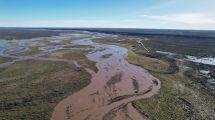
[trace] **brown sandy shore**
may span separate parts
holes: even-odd
[[[149,72],[142,68],[134,65],[127,62],[125,58],[127,57],[127,49],[122,47],[114,46],[115,45],[98,44],[93,42],[89,39],[75,40],[72,44],[81,45],[90,45],[96,48],[95,50],[87,55],[88,59],[95,61],[99,72],[95,73],[88,69],[87,70],[92,76],[90,85],[77,92],[63,100],[56,106],[51,116],[51,120],[68,120],[72,119],[77,120],[111,120],[109,119],[118,120],[127,120],[133,119],[137,120],[141,119],[145,119],[144,115],[140,114],[131,104],[131,102],[137,100],[141,99],[148,98],[158,93],[161,85],[159,80],[152,76]],[[109,57],[102,57],[106,55]]]

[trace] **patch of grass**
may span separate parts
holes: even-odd
[[[137,65],[138,65],[150,71],[162,73],[168,73],[169,71],[168,72],[169,68],[169,63],[162,60],[161,60],[154,58],[147,57],[143,56],[141,56],[130,50],[128,52],[128,56],[127,60],[131,63]]]
[[[108,86],[113,85],[114,85],[119,82],[120,82],[122,77],[122,73],[117,73],[116,75],[112,76],[110,80],[108,80],[107,84]]]
[[[128,56],[127,60],[131,63],[142,67],[150,71],[150,73],[161,81],[161,88],[159,93],[150,98],[136,101],[132,103],[134,107],[138,110],[144,115],[150,119],[155,120],[173,120],[194,119],[204,119],[208,120],[215,119],[214,111],[215,105],[215,96],[208,91],[201,83],[203,81],[199,79],[196,71],[191,67],[188,69],[182,69],[177,66],[183,65],[187,66],[187,64],[180,61],[173,61],[166,57],[159,57],[155,56],[153,52],[147,53],[143,48],[139,47],[135,40],[128,39],[129,35],[124,37],[120,37],[119,39],[124,39],[124,41],[118,41],[118,39],[112,40],[108,39],[97,39],[98,42],[102,43],[106,43],[120,46],[128,48]],[[154,45],[148,45],[147,42],[154,42],[149,40],[150,41],[143,41],[146,46],[153,47],[152,49],[160,49]],[[154,84],[158,84],[155,81]]]
[[[0,97],[0,118],[3,120],[17,119],[28,120],[49,120],[51,113],[58,102],[59,102],[63,99],[86,86],[90,83],[91,75],[82,68],[76,69],[75,65],[62,62],[39,61],[29,60],[27,61],[17,62],[5,68],[1,68],[0,73],[0,85],[1,83],[0,92],[1,90]]]
[[[151,72],[154,76],[160,80],[161,80],[161,88],[159,93],[151,98],[146,99],[137,101],[134,102],[135,106],[142,111],[151,119],[161,120],[172,119],[177,120],[194,118],[201,119],[210,119],[214,117],[213,115],[214,111],[213,109],[215,104],[214,100],[215,98],[215,97],[209,94],[207,90],[205,90],[202,86],[197,83],[194,83],[186,77],[182,71],[179,72],[174,74],[163,74],[159,73]],[[182,99],[188,103],[192,106],[188,112],[187,108],[184,108],[185,105]]]
[[[132,79],[133,87],[134,85],[134,91],[135,89],[138,93],[139,89],[139,85],[137,80],[136,79]]]
[[[165,83],[163,82],[168,80],[165,78],[160,82],[162,83],[161,90],[158,94],[151,98],[147,99],[141,100],[134,102],[138,108],[144,111],[144,114],[148,114],[146,115],[151,119],[162,120],[169,119],[167,120],[175,119],[180,120],[185,119],[183,110],[176,95],[177,95],[177,90],[174,90],[174,87],[169,80],[172,78],[169,78],[168,81],[170,82],[165,82]]]
[[[21,56],[31,56],[36,54],[39,53],[38,47],[34,46],[36,47],[30,47],[30,51],[22,52],[16,54],[14,55]]]
[[[50,56],[62,58],[69,59],[86,59],[86,58],[85,54],[81,51],[67,50],[60,50],[52,53],[50,53]]]
[[[105,59],[106,58],[110,58],[108,57],[112,56],[112,54],[106,54],[101,57]]]
[[[91,69],[96,72],[98,71],[96,65],[96,63],[92,61],[88,60],[87,56],[86,58],[86,53],[84,51],[66,50],[59,50],[61,51],[57,51],[49,54],[48,57],[55,57],[67,59],[72,60],[76,60],[82,67],[86,67]]]
[[[121,96],[118,96],[109,100],[109,104],[111,104],[115,102],[121,101],[121,100],[134,96],[132,95],[125,95]]]
[[[11,58],[1,57],[0,55],[0,64],[11,61],[12,59]]]
[[[97,39],[95,41],[100,43],[109,44],[115,45],[127,48],[128,50],[128,55],[127,60],[132,64],[134,64],[143,67],[148,70],[153,72],[166,73],[171,73],[176,70],[174,69],[175,70],[170,69],[172,68],[172,63],[167,60],[159,58],[159,59],[154,56],[152,57],[148,55],[149,53],[146,54],[146,52],[144,48],[139,46],[139,45],[134,38],[130,40],[129,36],[121,36],[118,39],[122,38],[126,40],[122,42],[117,42],[117,39],[113,40],[113,38],[109,38]],[[137,39],[136,36],[135,38]],[[143,39],[142,37],[141,39]]]
[[[98,70],[96,66],[96,62],[91,61],[87,59],[82,59],[77,62],[83,67],[88,68],[94,71],[95,72],[99,71]]]

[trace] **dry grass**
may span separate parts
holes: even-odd
[[[65,59],[74,60],[75,60],[83,67],[89,68],[96,72],[98,71],[96,65],[96,63],[87,59],[86,54],[84,51],[80,51],[68,50],[59,50],[61,51],[57,51],[49,54],[48,57],[56,57]]]
[[[215,101],[214,103],[215,96],[213,95],[200,84],[191,80],[190,78],[186,77],[184,73],[188,70],[196,71],[191,68],[187,69],[183,69],[173,72],[169,72],[170,68],[175,66],[171,66],[171,61],[167,61],[164,59],[158,58],[154,58],[141,54],[147,52],[142,48],[138,47],[135,40],[129,40],[128,37],[130,36],[120,37],[120,39],[125,39],[125,42],[119,42],[116,40],[110,40],[109,38],[105,39],[98,39],[97,42],[111,44],[120,46],[128,48],[128,56],[127,60],[131,63],[142,67],[150,71],[150,73],[161,81],[161,88],[159,93],[151,98],[140,100],[133,102],[133,105],[141,112],[150,119],[157,120],[173,120],[196,119],[203,119],[210,120],[215,119],[214,111],[215,105]],[[179,66],[179,64],[186,65],[186,63],[175,61],[176,65]],[[150,54],[152,53],[147,53]],[[174,69],[176,68],[171,68]]]
[[[159,93],[153,97],[148,99],[141,100],[134,102],[134,105],[147,116],[151,119],[163,120],[172,119],[176,120],[189,119],[209,119],[207,120],[214,118],[214,111],[213,109],[215,104],[213,100],[215,99],[215,97],[208,92],[208,91],[204,89],[204,87],[197,83],[194,83],[188,78],[184,75],[185,70],[178,70],[180,71],[174,74],[164,74],[150,71],[153,75],[161,81],[161,89]],[[145,66],[146,63],[140,61],[139,63],[135,63],[141,66]],[[130,62],[133,60],[129,58]],[[153,68],[157,70],[157,67]]]
[[[163,73],[164,72],[168,72],[169,64],[170,63],[165,62],[165,61],[154,58],[153,58],[142,56],[139,55],[130,50],[128,52],[128,57],[127,59],[130,63],[142,66],[144,68],[150,71]]]
[[[39,53],[38,47],[36,46],[34,47],[30,47],[30,51],[22,52],[16,54],[14,55],[21,56],[31,56],[36,54]]]
[[[0,92],[1,90],[0,97],[0,118],[3,120],[21,119],[26,120],[49,120],[54,107],[58,102],[89,84],[91,76],[84,69],[80,68],[76,68],[75,65],[61,62],[39,61],[26,61],[18,62],[6,68],[0,68],[0,85],[1,83]]]
[[[50,52],[50,56],[62,58],[69,59],[86,59],[86,58],[85,54],[81,51],[67,50],[62,50],[58,51],[55,52],[51,53]]]
[[[0,64],[11,61],[13,59],[2,57],[0,55]]]

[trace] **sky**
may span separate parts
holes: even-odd
[[[211,30],[215,30],[215,0],[0,0],[0,27],[82,27],[105,28],[145,28],[168,29],[188,29]]]

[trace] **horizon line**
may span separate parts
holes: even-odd
[[[187,28],[186,30],[186,28],[182,29],[178,28],[143,28],[127,27],[34,27],[36,26],[32,27],[34,26],[31,27],[27,26],[27,27],[22,26],[16,27],[12,26],[8,26],[4,27],[0,26],[0,30],[2,28],[12,28],[27,29],[33,29],[31,28],[36,29],[135,29],[144,30],[142,29],[147,30],[172,30],[187,31],[215,31],[215,29],[191,29]]]

